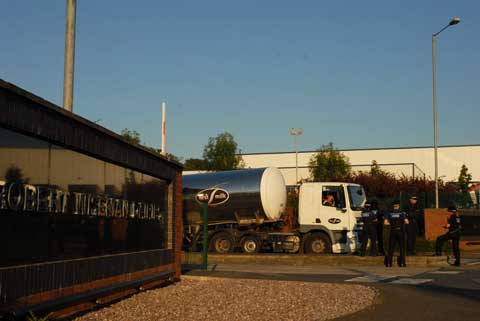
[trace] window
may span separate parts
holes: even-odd
[[[0,266],[59,260],[101,255],[171,248],[173,237],[171,227],[173,208],[168,200],[173,196],[172,184],[165,180],[102,160],[0,127],[0,242],[6,247],[0,258]]]
[[[322,204],[323,206],[332,207],[343,208],[345,203],[343,191],[343,188],[340,186],[323,186],[322,189]]]
[[[361,186],[349,185],[348,188],[348,192],[350,200],[351,208],[353,210],[361,210],[363,207],[366,200],[365,192]]]

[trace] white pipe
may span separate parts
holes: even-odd
[[[76,0],[67,0],[67,4],[65,42],[65,50],[64,73],[64,88],[63,107],[68,111],[72,112],[73,106],[73,93],[74,71],[75,38]]]
[[[166,156],[167,152],[166,154],[166,102],[163,102],[162,105],[162,131],[161,150],[161,154],[165,156]]]

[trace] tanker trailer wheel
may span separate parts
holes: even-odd
[[[261,248],[261,242],[257,237],[253,236],[246,236],[242,239],[241,244],[241,249],[243,253],[250,254],[254,254],[259,252]]]
[[[233,252],[234,246],[234,241],[232,237],[229,233],[225,232],[219,232],[212,237],[210,241],[209,247],[209,251],[218,253],[222,254],[229,253]]]
[[[332,252],[332,247],[331,242],[328,236],[322,233],[316,233],[311,235],[306,239],[305,244],[305,253],[312,254],[328,254]]]

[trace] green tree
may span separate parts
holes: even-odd
[[[463,206],[467,206],[467,204],[471,203],[471,199],[468,191],[468,187],[472,180],[472,176],[469,172],[468,174],[468,169],[464,163],[461,168],[460,173],[458,179],[458,185],[461,195],[461,200],[463,204],[462,203]]]
[[[175,155],[167,152],[166,154],[166,158],[169,160],[181,163],[182,162],[182,158]],[[144,146],[144,147],[153,152],[159,154],[163,156],[161,152],[161,149],[159,149],[147,146]]]
[[[370,174],[372,176],[382,176],[386,174],[386,173],[379,165],[376,160],[373,160],[371,165]]]
[[[240,151],[237,144],[234,139],[233,135],[227,132],[223,132],[215,137],[210,137],[208,143],[204,148],[203,157],[206,164],[206,169],[210,171],[232,170],[244,167],[243,158],[239,155]]]
[[[121,132],[121,136],[130,143],[137,145],[141,145],[141,139],[140,135],[137,131],[124,128]],[[166,156],[167,159],[181,163],[182,160],[183,159],[170,153],[167,153]],[[142,146],[155,153],[161,154],[161,149],[153,148],[155,147],[143,146],[142,144]]]
[[[166,156],[168,160],[174,161],[180,163],[182,163],[182,157],[179,157],[173,154],[167,152]]]
[[[29,178],[24,178],[24,175],[22,169],[14,165],[11,165],[11,166],[7,168],[5,175],[5,180],[8,182],[13,182],[22,184],[26,184],[29,182]]]
[[[138,145],[141,143],[140,136],[140,135],[137,131],[133,130],[132,131],[126,128],[123,128],[121,132],[121,136],[130,143]]]
[[[329,181],[339,179],[350,175],[351,171],[351,166],[347,157],[333,146],[333,143],[330,143],[321,147],[311,158],[309,162],[311,180],[316,181]]]
[[[468,186],[471,182],[472,180],[472,176],[469,172],[468,174],[468,169],[464,163],[461,168],[459,177],[458,178],[458,182],[459,188],[462,193],[468,193]]]
[[[207,165],[206,161],[202,159],[191,158],[185,160],[184,169],[187,170],[207,170]]]

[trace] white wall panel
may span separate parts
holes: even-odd
[[[403,148],[381,149],[359,150],[349,150],[341,151],[349,158],[354,170],[368,170],[368,166],[354,166],[357,165],[366,165],[371,164],[374,159],[380,164],[391,164],[382,168],[398,175],[404,174],[408,176],[412,175],[412,165],[399,165],[402,163],[412,163],[416,165],[415,172],[416,176],[420,175],[419,169],[425,173],[427,177],[434,177],[434,157],[433,148],[428,147],[424,148]],[[448,181],[457,180],[462,164],[467,166],[475,181],[480,181],[480,146],[452,146],[438,148],[439,166],[439,176]],[[294,184],[295,180],[295,152],[289,153],[248,154],[241,155],[245,162],[246,167],[256,168],[261,167],[280,167],[288,185]],[[298,155],[298,163],[299,167],[307,167],[310,158],[315,152],[300,152]],[[305,178],[309,176],[308,168],[299,168],[299,178]]]

